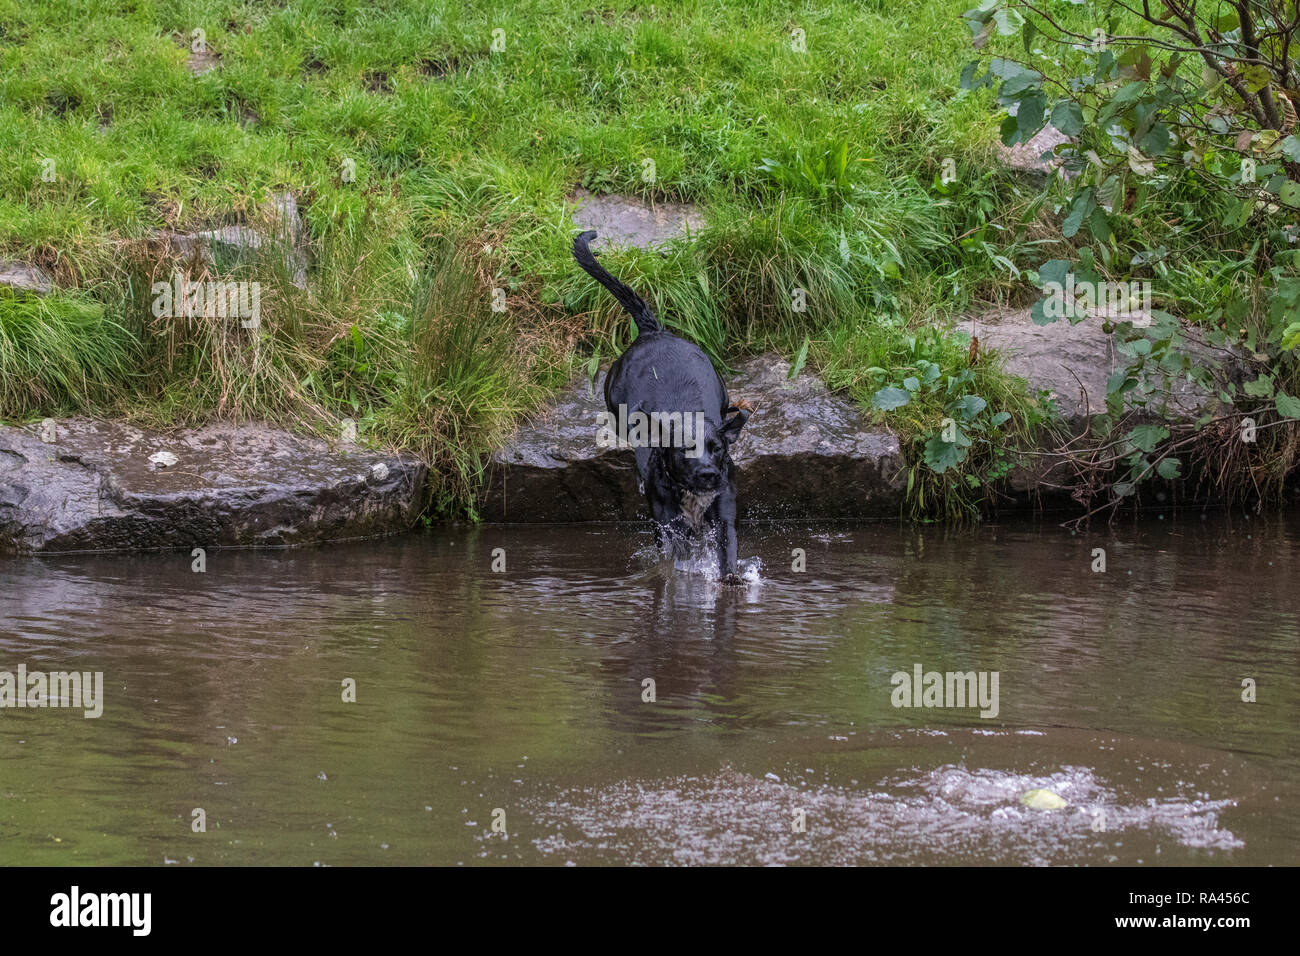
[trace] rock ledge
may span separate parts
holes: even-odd
[[[0,426],[0,552],[114,551],[206,547],[299,545],[403,531],[417,519],[423,500],[426,468],[416,460],[347,445],[337,448],[263,425],[217,425],[168,433],[153,432],[123,424],[71,419],[25,427]]]

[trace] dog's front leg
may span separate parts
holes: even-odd
[[[661,553],[671,552],[673,559],[688,558],[688,549],[686,545],[686,527],[681,519],[679,511],[671,502],[652,493],[647,496],[650,507],[655,530],[656,546]]]
[[[735,529],[736,507],[734,494],[722,494],[715,503],[716,513],[714,517],[719,573],[724,584],[737,585],[743,583],[737,572],[737,541]]]

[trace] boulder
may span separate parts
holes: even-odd
[[[1047,393],[1061,417],[1066,435],[1072,442],[1082,440],[1083,446],[1075,445],[1077,452],[1103,439],[1085,436],[1092,416],[1106,412],[1107,381],[1114,372],[1128,365],[1131,360],[1117,351],[1114,338],[1102,329],[1104,314],[1091,314],[1075,324],[1064,318],[1045,325],[1035,325],[1028,309],[992,312],[960,324],[959,329],[979,337],[980,349],[996,349],[1004,356],[1006,370],[1025,379],[1032,394]],[[1055,504],[1078,508],[1074,495],[1078,475],[1071,463],[1060,456],[1044,455],[1028,459],[1009,473],[1002,491],[1010,494],[1009,506]],[[1147,375],[1145,385],[1168,389],[1166,406],[1132,409],[1127,415],[1129,423],[1189,424],[1219,405],[1217,397],[1186,378],[1165,377],[1155,370]],[[1244,359],[1237,353],[1214,348],[1203,341],[1195,328],[1184,326],[1181,348],[1197,365],[1218,365],[1223,380],[1243,381],[1247,371]],[[1045,452],[1060,445],[1045,435]],[[1184,486],[1186,500],[1195,500],[1196,491]]]
[[[24,427],[0,426],[0,552],[110,551],[294,545],[392,533],[410,528],[424,502],[425,467],[414,459],[352,446],[335,447],[263,425],[216,425],[164,433],[113,423],[71,419]]]
[[[1074,324],[1064,317],[1046,325],[1035,325],[1028,309],[990,312],[960,324],[957,328],[979,338],[981,349],[997,349],[1005,355],[1007,371],[1026,379],[1032,391],[1044,390],[1054,397],[1057,409],[1072,435],[1083,431],[1090,416],[1106,412],[1107,383],[1110,376],[1132,360],[1117,351],[1114,338],[1102,329],[1104,315],[1094,314]],[[1191,381],[1170,378],[1167,415],[1173,420],[1191,422],[1218,403],[1215,397]],[[1205,345],[1193,327],[1185,327],[1182,348],[1199,365],[1227,359],[1226,376],[1240,379],[1246,370],[1238,355]],[[1147,383],[1159,387],[1161,377],[1153,372]]]
[[[725,376],[732,401],[744,398],[755,409],[731,452],[738,469],[739,519],[844,519],[897,516],[903,500],[907,474],[898,440],[890,431],[872,425],[860,406],[848,396],[832,393],[818,377],[807,372],[790,381],[788,361],[770,353],[742,362],[732,374]],[[639,493],[633,451],[597,446],[598,415],[604,411],[603,370],[593,386],[585,379],[570,384],[544,410],[523,424],[492,458],[487,492],[479,512],[485,520],[503,522],[562,522],[648,518],[644,497]]]

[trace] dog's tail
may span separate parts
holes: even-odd
[[[573,255],[580,267],[610,291],[619,302],[632,316],[640,334],[645,334],[661,331],[662,327],[654,313],[646,303],[630,288],[616,279],[598,263],[589,248],[588,243],[598,235],[595,231],[587,231],[578,234],[573,243]]]

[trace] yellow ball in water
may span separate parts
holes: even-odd
[[[1041,810],[1054,810],[1064,808],[1069,804],[1056,793],[1046,789],[1035,789],[1026,792],[1020,796],[1020,802],[1029,808]]]

